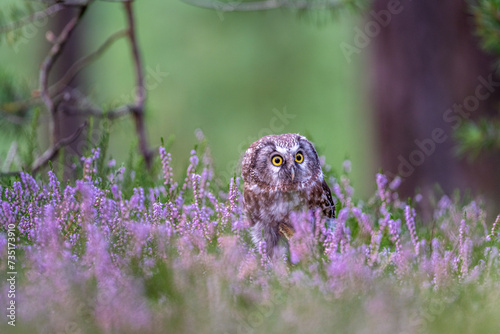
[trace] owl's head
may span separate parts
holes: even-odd
[[[263,187],[270,187],[283,190],[292,190],[300,187],[316,179],[322,175],[321,169],[318,156],[313,144],[304,137],[297,134],[284,134],[280,135],[270,135],[263,137],[250,145],[245,154],[243,159],[242,170],[243,177],[246,183],[253,183]]]

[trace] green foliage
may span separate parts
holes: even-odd
[[[470,158],[474,158],[482,152],[493,151],[500,151],[500,119],[497,115],[495,118],[482,118],[477,121],[468,121],[461,125],[456,133],[456,136],[461,144],[458,148],[458,154],[463,155],[468,154]],[[474,16],[476,27],[476,32],[480,39],[481,47],[486,51],[493,54],[497,57],[497,62],[496,67],[499,68],[500,46],[500,0],[479,0],[477,1],[470,1],[470,9]]]
[[[18,139],[24,130],[24,126],[28,124],[29,120],[33,113],[33,106],[29,98],[29,89],[26,83],[21,80],[13,74],[0,67],[0,129],[2,133],[10,135]]]
[[[474,15],[476,24],[477,33],[481,39],[481,44],[484,49],[500,56],[500,0],[479,0],[477,1],[471,1],[471,9]]]
[[[461,143],[458,149],[458,153],[461,155],[470,154],[470,158],[475,158],[483,151],[500,150],[500,119],[488,120],[482,119],[477,122],[473,122],[471,121],[464,124],[457,130],[456,135]]]
[[[0,43],[6,43],[11,46],[17,42],[22,35],[20,29],[24,26],[23,19],[29,15],[34,13],[36,10],[35,8],[41,9],[47,6],[41,1],[32,1],[22,0],[5,4],[3,11],[0,11]]]

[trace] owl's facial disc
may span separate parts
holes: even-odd
[[[287,134],[283,135],[270,135],[264,137],[252,144],[246,152],[243,164],[244,169],[243,174],[246,182],[251,183],[256,183],[263,187],[268,186],[278,189],[285,189],[290,190],[297,189],[301,189],[315,179],[322,176],[321,168],[319,162],[318,156],[312,144],[307,139],[296,134]]]
[[[304,181],[307,176],[305,170],[304,172],[306,158],[302,148],[298,145],[287,148],[277,146],[270,155],[270,161],[272,165],[272,169],[275,171],[273,180],[275,184],[292,184],[297,182]]]

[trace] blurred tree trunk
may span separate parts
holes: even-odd
[[[403,176],[401,196],[413,196],[418,189],[425,195],[428,189],[437,183],[448,193],[457,188],[479,191],[498,199],[500,192],[500,160],[498,155],[482,154],[472,163],[457,157],[453,129],[456,125],[469,117],[452,110],[455,106],[474,101],[468,97],[477,95],[476,88],[483,83],[479,77],[487,81],[493,70],[493,59],[479,50],[478,41],[474,34],[473,17],[467,13],[466,1],[450,0],[421,0],[417,1],[375,0],[372,9],[376,12],[388,9],[389,3],[399,2],[402,9],[398,14],[392,14],[389,22],[372,41],[372,89],[377,123],[379,155],[384,171],[394,175],[399,174]],[[499,87],[490,87],[493,91],[489,97],[481,101],[477,109],[470,112],[470,119],[489,114],[498,113]],[[494,82],[500,82],[498,77],[492,76]],[[483,86],[479,93],[488,93]],[[433,132],[439,140],[433,140]],[[372,15],[368,20],[374,20]]]
[[[82,118],[65,112],[65,107],[77,103],[78,97],[76,95],[82,88],[84,84],[82,76],[77,76],[67,84],[63,92],[57,99],[59,103],[55,117],[54,124],[55,129],[53,137],[55,143],[74,134],[82,123]],[[51,80],[51,84],[59,80],[76,61],[83,56],[84,22],[81,22],[69,40],[55,66]],[[80,156],[86,142],[83,133],[81,136],[64,148],[64,156],[60,156],[64,161],[59,160],[58,163],[64,167],[65,178],[71,177],[71,165],[73,156]],[[53,28],[57,35],[66,25],[77,13],[78,8],[64,8],[55,18]]]

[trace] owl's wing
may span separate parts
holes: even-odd
[[[335,206],[331,193],[331,191],[328,185],[324,179],[322,182],[323,193],[321,201],[321,205],[323,212],[327,218],[335,218]]]

